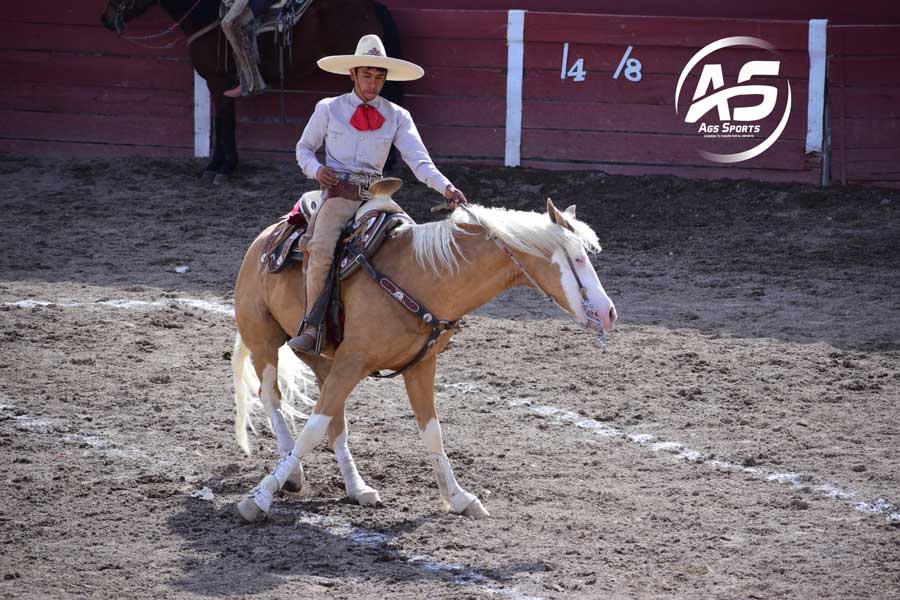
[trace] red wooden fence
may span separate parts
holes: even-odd
[[[443,11],[396,9],[392,14],[402,35],[404,56],[412,58],[426,70],[425,78],[405,85],[403,105],[411,111],[425,143],[436,160],[458,160],[503,164],[506,84],[506,11]],[[287,91],[285,119],[280,118],[280,99],[276,93],[240,100],[238,114],[238,138],[241,148],[260,153],[292,157],[296,142],[317,101],[324,96],[350,91],[350,78],[324,73],[307,82],[303,90]]]
[[[819,181],[819,159],[804,155],[808,77],[807,22],[583,14],[571,14],[579,10],[659,14],[672,8],[660,0],[642,0],[623,6],[609,1],[563,0],[552,5],[563,13],[541,13],[551,4],[543,0],[527,0],[516,7],[526,9],[523,82],[522,165],[546,168],[591,168],[624,173],[672,173],[686,176],[731,177]],[[98,18],[107,0],[60,5],[50,0],[0,4],[0,74],[7,86],[0,96],[0,150],[79,155],[129,154],[190,156],[194,145],[193,74],[183,42],[170,49],[143,49],[101,28]],[[436,160],[503,164],[506,144],[507,10],[470,10],[475,7],[510,9],[510,0],[455,3],[468,10],[447,10],[442,0],[387,0],[403,36],[405,55],[425,66],[426,78],[408,85],[404,104],[411,110]],[[779,141],[760,156],[739,165],[721,166],[697,157],[697,135],[673,109],[674,89],[682,68],[698,48],[728,35],[758,36],[776,45],[782,69],[773,83],[792,85],[793,110]],[[892,182],[896,180],[900,56],[898,28],[840,27],[829,27],[834,177],[844,181]],[[239,145],[243,156],[292,157],[294,145],[317,99],[349,88],[347,80],[324,73],[300,89],[287,92],[283,116],[277,93],[239,101]],[[745,10],[706,1],[677,9],[680,14],[831,17],[847,23],[870,18],[869,12],[894,20],[900,5],[870,3],[848,12],[844,3],[803,0],[796,4],[759,0]],[[745,61],[772,55],[745,48],[717,53],[729,84]],[[161,31],[172,23],[157,7],[128,28],[132,36]],[[643,68],[639,83],[613,77],[628,46]],[[582,57],[586,74],[583,82],[561,77],[562,50],[568,42],[569,64]],[[684,86],[692,91],[698,78],[695,71]]]
[[[900,25],[887,26],[834,26],[828,28],[828,40],[831,63],[829,72],[831,101],[832,156],[831,178],[840,183],[863,183],[900,186]]]
[[[31,0],[27,2],[4,2],[0,8],[0,78],[4,83],[4,90],[0,96],[0,150],[8,151],[78,155],[191,155],[193,147],[193,72],[183,46],[160,50],[143,48],[126,42],[102,27],[98,19],[106,2],[102,0],[64,4],[50,0]],[[172,23],[160,9],[154,8],[127,32],[136,36],[165,29]]]
[[[519,9],[534,12],[548,12],[656,16],[742,19],[793,20],[827,19],[836,24],[900,24],[900,4],[894,0],[867,0],[863,2],[848,2],[844,0],[754,0],[750,1],[694,0],[690,2],[674,2],[670,0],[573,0],[438,0],[382,0],[384,4],[394,8],[472,10],[508,10]]]
[[[820,179],[819,161],[805,157],[808,56],[808,22],[762,21],[542,13],[528,13],[525,18],[525,69],[522,165],[536,167],[597,168],[616,173],[667,173],[704,177],[741,177],[816,182]],[[775,145],[755,159],[728,166],[703,160],[696,151],[704,145],[697,126],[683,123],[684,107],[699,79],[697,69],[687,80],[682,96],[681,117],[674,111],[674,94],[681,71],[696,52],[715,40],[736,35],[757,36],[776,45],[781,66],[778,80],[791,82],[793,108],[786,128]],[[743,48],[718,52],[714,61],[722,63],[727,84],[733,82],[745,61],[772,58],[766,51]],[[630,81],[621,73],[614,79],[617,68],[630,46],[630,56],[640,61],[640,81]],[[568,68],[580,57],[587,72],[583,82],[562,77],[564,45],[568,41]],[[746,139],[725,142],[737,152]],[[773,113],[763,124],[770,125],[781,116]]]

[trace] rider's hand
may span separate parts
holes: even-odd
[[[340,182],[336,172],[330,168],[325,166],[321,166],[316,173],[316,179],[323,187],[334,187]]]
[[[455,207],[460,204],[467,205],[467,200],[463,192],[454,187],[452,183],[447,185],[444,194],[445,198],[450,202],[451,206]]]

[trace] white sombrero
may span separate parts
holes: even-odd
[[[358,67],[373,67],[387,69],[386,79],[393,81],[409,81],[421,78],[424,74],[424,70],[419,66],[411,62],[400,59],[388,57],[381,39],[377,35],[369,34],[360,38],[354,55],[334,55],[321,58],[317,62],[318,66],[325,71],[346,76],[351,69]]]

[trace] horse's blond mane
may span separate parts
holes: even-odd
[[[456,236],[469,234],[459,224],[473,224],[479,226],[487,233],[491,234],[513,250],[548,258],[561,246],[571,253],[576,253],[583,249],[589,252],[601,251],[597,236],[591,228],[568,214],[563,215],[572,230],[551,222],[546,213],[527,212],[473,205],[469,205],[468,210],[456,209],[446,220],[411,226],[413,249],[418,264],[435,272],[445,270],[453,272],[459,268],[458,259],[468,260],[462,255]]]

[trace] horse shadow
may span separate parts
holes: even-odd
[[[186,542],[180,549],[180,574],[176,575],[170,585],[180,590],[204,596],[241,597],[277,589],[286,583],[296,586],[298,577],[302,577],[305,583],[327,595],[328,588],[356,581],[378,581],[401,582],[425,580],[452,586],[475,586],[498,589],[518,572],[542,570],[544,566],[527,563],[506,565],[498,569],[483,570],[456,563],[444,563],[429,557],[400,549],[392,542],[398,535],[414,531],[424,524],[438,517],[437,513],[385,522],[376,529],[356,528],[349,523],[352,519],[332,509],[346,500],[333,499],[282,501],[276,504],[267,518],[257,523],[245,524],[241,520],[232,503],[208,502],[185,496],[179,508],[168,517],[167,524],[170,530]],[[222,486],[222,477],[214,477],[199,485],[209,487],[217,494],[230,495],[239,484]]]

